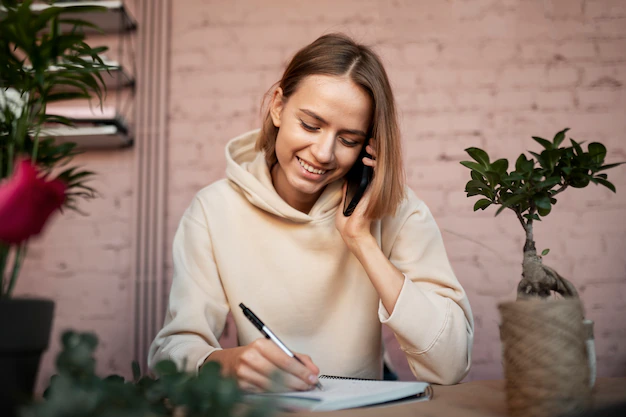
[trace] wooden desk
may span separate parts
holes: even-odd
[[[491,380],[489,381],[475,381],[452,386],[434,386],[434,397],[431,401],[409,403],[386,407],[378,407],[354,409],[326,412],[314,412],[280,413],[281,417],[295,416],[340,417],[403,417],[407,416],[416,417],[442,417],[453,416],[476,417],[507,417],[503,380]],[[626,378],[598,378],[593,391],[593,408],[597,409],[608,405],[626,401]]]

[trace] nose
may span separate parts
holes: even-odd
[[[318,136],[316,141],[311,148],[312,149],[312,153],[316,160],[321,164],[327,164],[333,161],[335,157],[335,142],[336,144],[335,135],[333,132],[329,132],[323,135]]]

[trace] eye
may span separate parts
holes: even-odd
[[[345,146],[352,147],[359,145],[359,142],[341,137],[339,137],[340,140]]]
[[[319,130],[319,128],[307,124],[302,120],[300,118],[300,123],[303,128],[304,129],[310,132],[314,132]]]

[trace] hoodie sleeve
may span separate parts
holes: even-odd
[[[454,384],[462,380],[469,371],[473,338],[473,317],[466,294],[455,276],[447,256],[439,229],[427,206],[421,200],[413,204],[415,198],[413,195],[410,212],[397,234],[391,248],[389,259],[406,277],[393,311],[389,314],[380,301],[379,306],[379,320],[391,328],[407,358],[410,368],[418,380],[442,384]]]
[[[224,328],[229,308],[214,258],[211,240],[204,211],[201,202],[196,197],[183,216],[174,238],[173,247],[173,278],[164,325],[149,348],[148,364],[151,369],[160,361],[166,359],[173,360],[179,368],[184,367],[189,371],[196,371],[213,351],[221,349],[218,340]]]

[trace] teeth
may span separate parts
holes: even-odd
[[[301,166],[306,170],[312,173],[318,174],[320,175],[326,173],[326,170],[321,170],[314,168],[311,166],[307,164],[302,160],[298,158],[298,160]]]

